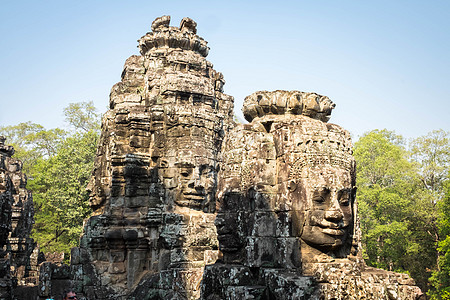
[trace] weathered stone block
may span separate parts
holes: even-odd
[[[277,239],[273,237],[247,237],[246,251],[247,255],[246,265],[253,267],[274,267],[278,265],[277,260],[277,248],[276,250],[277,243]]]
[[[305,299],[303,300],[312,299],[318,299],[320,298],[315,296],[317,288],[317,284],[315,280],[311,277],[301,276],[293,272],[276,270],[274,269],[267,269],[263,271],[263,276],[266,283],[270,291],[270,293],[274,299]],[[345,294],[344,297],[345,300]]]
[[[64,264],[58,267],[54,267],[53,270],[52,275],[52,279],[69,279],[71,270],[70,266]]]
[[[272,237],[276,236],[277,225],[277,216],[274,212],[268,211],[261,211],[253,213],[254,218],[253,229],[250,236],[261,237]]]
[[[124,262],[117,262],[115,263],[111,263],[110,267],[108,268],[108,272],[112,274],[116,274],[125,273],[126,271],[126,267]]]
[[[277,239],[276,247],[277,249],[277,260],[280,266],[284,268],[291,269],[301,268],[302,264],[301,249],[300,251],[301,246],[301,242],[299,238],[291,237],[283,237]]]

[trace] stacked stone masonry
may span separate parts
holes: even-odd
[[[233,98],[223,93],[224,80],[222,74],[214,70],[212,64],[205,59],[209,49],[203,39],[196,35],[196,23],[187,17],[182,20],[180,27],[169,27],[170,17],[165,16],[153,21],[152,32],[148,33],[139,40],[140,56],[132,56],[126,61],[121,81],[112,88],[110,99],[110,109],[103,118],[102,131],[94,173],[89,188],[91,192],[91,205],[96,214],[88,220],[81,242],[81,247],[72,253],[72,266],[75,286],[89,299],[118,298],[137,298],[144,291],[165,299],[183,298],[196,299],[200,298],[200,285],[205,265],[214,263],[218,255],[218,244],[215,224],[215,198],[221,146],[224,135],[233,125]]]
[[[12,299],[12,289],[17,290],[23,287],[32,287],[37,285],[38,281],[38,257],[39,251],[34,240],[30,238],[31,230],[34,223],[34,208],[31,193],[26,188],[27,179],[25,174],[22,173],[22,162],[12,157],[14,153],[14,148],[5,144],[5,138],[0,135],[0,205],[1,209],[0,222],[0,299]]]
[[[81,299],[392,299],[422,299],[421,291],[408,276],[367,267],[362,260],[355,183],[355,165],[350,134],[339,126],[328,123],[334,104],[327,96],[297,91],[259,91],[245,98],[243,112],[249,124],[234,124],[233,119],[233,98],[223,93],[224,79],[205,58],[209,51],[206,41],[197,35],[196,22],[185,17],[178,28],[170,26],[170,16],[163,16],[154,21],[149,32],[138,41],[140,54],[131,57],[126,61],[120,82],[113,86],[110,96],[110,109],[103,117],[101,137],[92,178],[88,187],[94,215],[87,220],[79,248],[73,248],[70,268],[45,264],[46,271],[41,271],[40,300],[53,295],[52,284],[58,280],[69,280]]]
[[[0,299],[11,299],[12,287],[12,282],[10,272],[10,254],[7,250],[7,241],[12,228],[11,229],[12,208],[14,200],[13,195],[14,193],[12,181],[8,173],[8,169],[9,161],[14,152],[14,150],[12,146],[5,145],[5,138],[0,135],[0,209],[0,267]]]
[[[237,126],[228,133],[223,143],[222,166],[218,175],[217,213],[216,222],[221,257],[215,264],[206,267],[202,285],[202,299],[418,299],[425,297],[409,276],[367,267],[361,257],[360,235],[355,194],[356,171],[350,134],[337,125],[326,123],[335,105],[326,97],[312,93],[280,91],[268,92],[255,92],[244,100],[244,114],[250,123]]]

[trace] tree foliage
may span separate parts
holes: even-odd
[[[428,290],[430,286],[428,280],[431,271],[437,267],[437,256],[436,245],[439,241],[439,235],[437,223],[438,209],[435,204],[439,201],[430,186],[424,184],[424,175],[428,165],[432,164],[423,157],[428,157],[432,149],[420,149],[408,150],[403,138],[387,130],[374,130],[361,137],[355,145],[354,154],[357,161],[357,181],[359,210],[365,259],[369,265],[389,270],[410,273],[422,289]],[[426,137],[422,137],[422,147],[432,148],[433,143],[426,143]],[[438,162],[433,168],[438,170]],[[441,183],[434,182],[435,187]],[[416,154],[413,160],[412,153]]]
[[[432,299],[450,299],[450,182],[448,179],[443,185],[443,190],[445,195],[442,201],[438,203],[440,210],[438,220],[439,232],[441,239],[438,244],[439,257],[438,260],[438,268],[434,271],[430,280],[434,288],[430,294]]]
[[[448,177],[450,162],[450,144],[449,133],[443,130],[434,130],[425,136],[414,139],[411,143],[411,151],[413,160],[419,164],[419,176],[425,188],[437,194],[436,198],[443,198],[443,184]]]
[[[70,103],[68,107],[64,108],[64,113],[66,121],[75,131],[87,132],[92,130],[96,131],[100,129],[100,114],[97,113],[92,101],[88,102]]]
[[[98,136],[96,132],[90,131],[83,134],[79,133],[67,138],[59,147],[57,154],[47,159],[41,159],[36,165],[32,174],[33,179],[28,186],[33,192],[36,212],[33,233],[33,237],[38,240],[44,252],[63,251],[69,253],[71,247],[76,246],[82,230],[83,221],[90,213],[87,190],[85,190],[92,171]]]
[[[28,174],[30,173],[34,165],[39,158],[46,157],[50,157],[56,154],[56,146],[63,141],[67,134],[65,130],[58,128],[47,130],[41,125],[30,122],[9,126],[1,126],[0,131],[1,135],[5,136],[8,144],[13,146],[15,150],[15,157],[23,162],[23,171]]]
[[[35,224],[32,231],[32,237],[38,242],[43,252],[61,252],[70,253],[70,248],[76,246],[82,230],[83,220],[90,215],[90,211],[86,189],[92,171],[99,134],[99,118],[91,102],[83,103],[72,103],[64,110],[67,123],[71,125],[71,129],[65,130],[57,128],[48,130],[41,125],[29,122],[0,128],[0,134],[6,136],[8,144],[12,144],[16,149],[15,157],[24,162],[24,171],[29,177],[27,188],[32,191],[35,208]]]

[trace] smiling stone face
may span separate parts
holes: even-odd
[[[291,210],[291,236],[300,238],[302,251],[302,261],[313,261],[323,254],[329,258],[343,258],[355,252],[358,241],[355,212],[355,162],[352,156],[352,146],[349,133],[335,124],[327,124],[322,121],[298,115],[295,119],[287,117],[283,120],[273,119],[270,132],[273,136],[274,143],[277,150],[277,205],[274,209]]]
[[[353,206],[355,190],[352,184],[352,178],[350,171],[334,166],[328,166],[327,168],[313,167],[304,167],[302,171],[301,185],[305,191],[306,201],[305,221],[301,238],[308,244],[314,247],[326,250],[336,250],[343,246],[351,237],[353,229]]]
[[[178,169],[179,173],[177,174],[178,184],[178,188],[177,195],[174,200],[177,205],[194,209],[201,210],[207,208],[213,199],[215,190],[215,169],[213,165],[205,164],[196,165],[186,162],[178,164]]]

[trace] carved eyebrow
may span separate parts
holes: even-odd
[[[315,186],[314,188],[314,192],[327,193],[331,192],[329,191],[331,190],[327,187],[321,186]]]
[[[205,169],[212,171],[214,170],[214,167],[210,165],[206,164],[202,164],[201,166],[200,164],[199,170],[202,171],[207,170]]]
[[[312,195],[312,201],[316,202],[317,203],[324,203],[327,199],[329,197],[330,191],[329,189],[325,188],[322,187],[314,191]]]
[[[191,163],[183,162],[179,163],[176,163],[175,165],[180,168],[192,168],[196,167]]]

